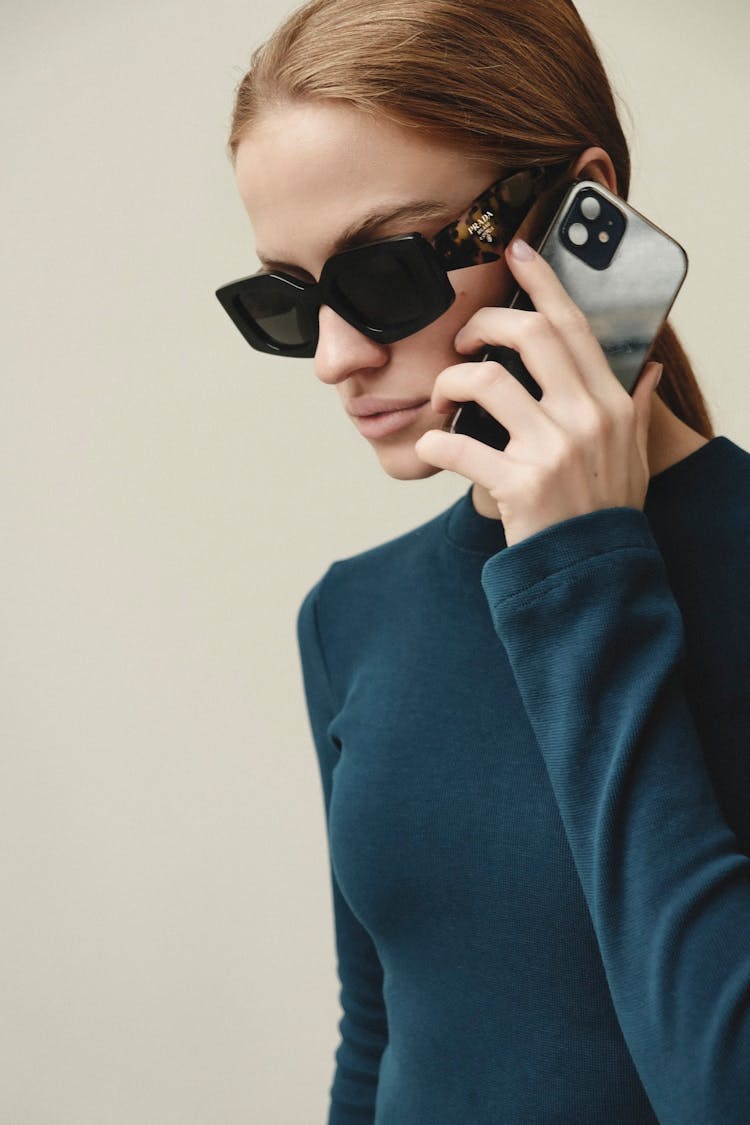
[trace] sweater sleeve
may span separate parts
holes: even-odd
[[[330,857],[330,838],[329,834],[329,858],[342,1018],[339,1023],[340,1041],[335,1053],[335,1070],[330,1093],[329,1125],[366,1125],[374,1120],[380,1058],[387,1043],[387,1022],[382,990],[383,970],[371,937],[352,912],[341,892]],[[298,641],[310,724],[318,759],[323,792],[327,832],[334,772],[341,748],[330,729],[331,721],[336,711],[318,625],[318,600],[323,578],[308,594],[300,608],[297,624]]]
[[[503,642],[550,778],[594,926],[618,1020],[646,1091],[661,1125],[746,1125],[750,1118],[750,862],[724,820],[710,779],[684,689],[685,645],[682,616],[669,585],[665,564],[644,512],[619,506],[566,520],[492,556],[483,566],[482,581],[499,639]]]

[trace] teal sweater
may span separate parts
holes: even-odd
[[[298,630],[305,689],[325,800],[342,1011],[328,1125],[749,1125],[750,1115],[750,454],[722,435],[651,479],[644,512],[620,506],[569,519],[507,548],[501,523],[477,514],[469,490],[447,511],[407,534],[332,566],[302,602]]]

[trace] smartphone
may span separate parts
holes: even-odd
[[[688,258],[681,245],[619,197],[595,181],[583,180],[573,183],[536,249],[551,266],[571,298],[585,315],[608,360],[611,369],[627,392],[631,393],[648,359],[655,339],[672,306],[687,273]],[[453,433],[464,433],[502,451],[511,439],[508,430],[477,403],[463,403],[449,418],[444,428]],[[543,392],[522,362],[520,354],[510,347],[492,347],[477,359],[498,361],[517,378],[538,402]],[[508,306],[532,311],[535,307],[526,293],[519,288]]]

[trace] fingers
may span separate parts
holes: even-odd
[[[574,358],[562,338],[553,327],[540,313],[504,307],[485,307],[477,311],[455,338],[455,349],[463,353],[474,353],[484,346],[505,345],[516,350],[544,393],[557,388],[569,395],[581,386]]]
[[[552,268],[543,257],[525,243],[516,241],[507,249],[506,260],[520,286],[527,292],[536,310],[543,315],[559,334],[576,361],[578,367],[583,373],[594,364],[603,364],[609,370],[606,358],[583,313],[569,295]]]
[[[548,415],[517,379],[500,364],[493,361],[486,361],[479,363],[465,363],[446,368],[437,378],[434,384],[431,403],[437,413],[448,413],[459,403],[471,401],[476,402],[505,427],[511,435],[522,433],[529,440],[549,442],[557,428]]]
[[[626,393],[610,369],[607,359],[584,314],[573,301],[550,266],[539,254],[527,247],[531,257],[519,258],[513,253],[517,239],[506,252],[506,260],[517,281],[533,302],[536,313],[513,309],[479,309],[456,337],[455,348],[462,353],[476,352],[483,344],[507,344],[519,351],[527,367],[545,392],[554,384],[570,393],[573,381],[584,387],[599,400]]]
[[[480,308],[454,340],[456,351],[470,353],[488,345],[514,347],[544,394],[538,402],[501,363],[491,361],[459,363],[440,372],[433,387],[432,404],[435,411],[447,413],[457,403],[475,401],[508,430],[512,439],[502,452],[466,435],[429,429],[415,444],[416,455],[429,464],[451,470],[485,488],[497,505],[509,546],[563,520],[603,508],[642,505],[648,478],[647,437],[656,374],[650,366],[631,397],[617,380],[582,311],[575,305],[547,263],[538,254],[517,258],[511,249],[505,257],[521,288],[527,292],[536,309]]]
[[[420,459],[431,465],[452,471],[478,484],[491,492],[499,486],[512,467],[508,463],[513,461],[517,472],[522,468],[507,450],[499,456],[498,451],[475,439],[463,434],[449,434],[439,430],[429,430],[419,438],[414,447]]]

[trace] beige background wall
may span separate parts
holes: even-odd
[[[0,1122],[16,1125],[310,1125],[323,1122],[339,1019],[322,803],[298,670],[294,625],[299,600],[330,562],[396,535],[444,508],[469,486],[447,473],[411,486],[390,480],[307,363],[253,355],[213,298],[215,286],[255,269],[251,236],[223,150],[233,90],[254,47],[289,7],[250,0],[29,1],[0,11],[2,246],[2,673],[0,787]],[[719,431],[750,449],[750,391],[747,326],[748,49],[750,8],[740,0],[685,4],[682,0],[583,0],[581,7],[633,119],[624,118],[634,155],[633,203],[685,244],[692,268],[672,318],[696,364]]]

